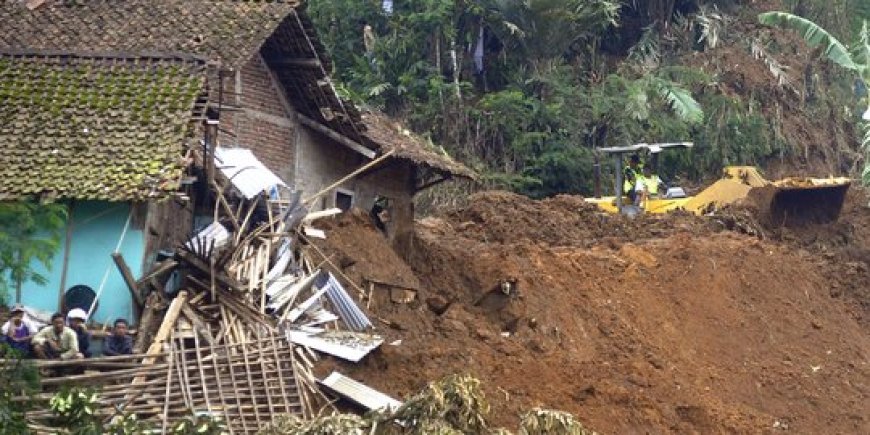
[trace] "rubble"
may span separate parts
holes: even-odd
[[[207,412],[227,423],[230,433],[254,433],[270,423],[274,417],[284,413],[307,419],[329,404],[312,372],[316,351],[358,361],[385,341],[373,332],[373,323],[332,272],[343,274],[306,236],[309,225],[338,214],[337,210],[310,213],[300,194],[277,185],[267,186],[256,183],[264,177],[233,177],[237,173],[215,174],[210,193],[214,198],[213,221],[188,240],[180,242],[173,256],[159,263],[137,280],[126,280],[136,299],[143,302],[134,356],[89,359],[85,365],[90,371],[71,377],[66,370],[47,372],[41,383],[46,388],[62,384],[98,387],[103,408],[96,411],[108,417],[122,411],[136,413],[140,420],[154,422],[165,428],[195,412]],[[44,412],[30,416],[35,426],[46,427],[50,413]],[[36,362],[41,368],[73,367],[77,362]],[[177,291],[167,284],[171,273],[181,275]],[[358,301],[368,296],[359,289]],[[47,399],[51,394],[45,391],[38,398]],[[258,172],[269,171],[257,165]]]

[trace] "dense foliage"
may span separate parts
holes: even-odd
[[[0,303],[5,304],[12,286],[19,287],[24,283],[31,281],[41,284],[45,282],[45,278],[34,268],[35,260],[48,268],[54,255],[60,247],[61,233],[67,214],[66,206],[59,204],[42,204],[34,202],[22,201],[18,202],[0,202]]]
[[[309,4],[309,9],[335,62],[335,75],[347,97],[399,117],[484,174],[488,183],[539,197],[561,192],[589,193],[593,187],[594,148],[642,142],[692,140],[697,145],[691,153],[665,155],[660,165],[664,179],[680,176],[699,178],[715,176],[724,164],[764,164],[768,159],[781,158],[797,147],[781,134],[782,127],[758,110],[762,95],[735,95],[719,91],[717,80],[699,69],[683,65],[680,60],[687,54],[716,48],[726,40],[747,52],[757,50],[739,36],[729,34],[729,25],[747,4],[737,0],[432,0],[384,2],[380,0],[323,0]],[[858,34],[861,16],[870,16],[862,0],[786,0],[782,7],[801,11],[848,34]],[[853,98],[848,93],[830,93],[817,103],[819,112],[831,112],[851,102],[838,102],[833,98]],[[777,63],[769,63],[774,81]]]

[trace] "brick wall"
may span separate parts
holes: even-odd
[[[295,164],[294,153],[298,125],[294,121],[292,109],[283,100],[284,91],[271,76],[267,67],[259,54],[253,57],[234,75],[229,75],[224,78],[225,102],[241,107],[240,111],[225,111],[221,116],[222,129],[229,130],[232,134],[222,134],[220,140],[221,146],[237,146],[251,149],[260,160],[280,177],[288,182],[293,181]]]
[[[303,191],[303,197],[314,194],[368,162],[364,156],[324,136],[297,123],[292,107],[283,99],[284,91],[272,77],[265,63],[258,53],[239,72],[224,78],[225,102],[241,107],[241,111],[225,111],[221,116],[221,127],[234,135],[220,134],[221,146],[238,146],[251,149],[260,160],[292,186]],[[412,228],[413,216],[413,181],[412,166],[404,161],[391,159],[379,170],[347,182],[340,187],[353,193],[355,207],[370,210],[378,194],[392,199],[391,210],[393,221],[389,226],[390,239],[396,242],[407,237]],[[335,191],[331,191],[313,205],[315,209],[335,206]]]

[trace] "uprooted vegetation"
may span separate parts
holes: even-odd
[[[262,433],[266,435],[294,434],[301,435],[318,435],[345,434],[354,435],[373,434],[377,435],[402,434],[462,434],[466,433],[504,435],[514,433],[506,429],[490,427],[487,419],[490,409],[479,381],[467,376],[451,375],[439,381],[431,383],[396,410],[369,413],[364,416],[353,414],[329,414],[306,421],[293,416],[280,419]],[[571,415],[563,412],[536,408],[522,415],[518,435],[564,434],[571,435],[594,435],[593,431],[586,428]]]

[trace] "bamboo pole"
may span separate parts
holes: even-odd
[[[248,381],[249,387],[250,385],[251,390],[254,390],[253,380],[252,375],[249,369],[250,365],[248,356],[246,343],[242,343],[241,348],[244,358],[246,366],[246,373]],[[261,425],[261,421],[259,411],[255,406],[254,410],[256,418],[258,429]]]
[[[167,370],[166,379],[166,383],[164,397],[165,402],[164,405],[162,417],[162,428],[161,433],[166,433],[167,426],[168,422],[169,402],[168,397],[170,393],[171,389],[172,381],[172,377],[173,371],[171,367]],[[171,366],[175,365],[175,361],[174,346],[170,346],[168,359]]]
[[[195,333],[194,338],[194,347],[196,351],[196,360],[197,366],[199,373],[204,396],[205,396],[206,406],[209,410],[213,409],[211,402],[209,398],[210,396],[204,370],[200,352],[201,352],[198,336]]]
[[[386,153],[369,162],[361,167],[335,182],[313,195],[303,200],[304,204],[309,205],[316,199],[365,171],[375,166],[388,158],[394,154],[396,150],[391,150]]]
[[[224,393],[221,382],[218,382],[217,385],[218,394],[225,419],[228,423],[227,427],[229,428],[231,435],[235,434],[232,427],[229,423],[230,419],[227,408],[228,408],[229,404]],[[220,374],[220,370],[217,362],[217,358],[210,358],[212,362],[215,375],[219,379],[221,378]],[[208,331],[211,336],[211,329],[208,325]]]

